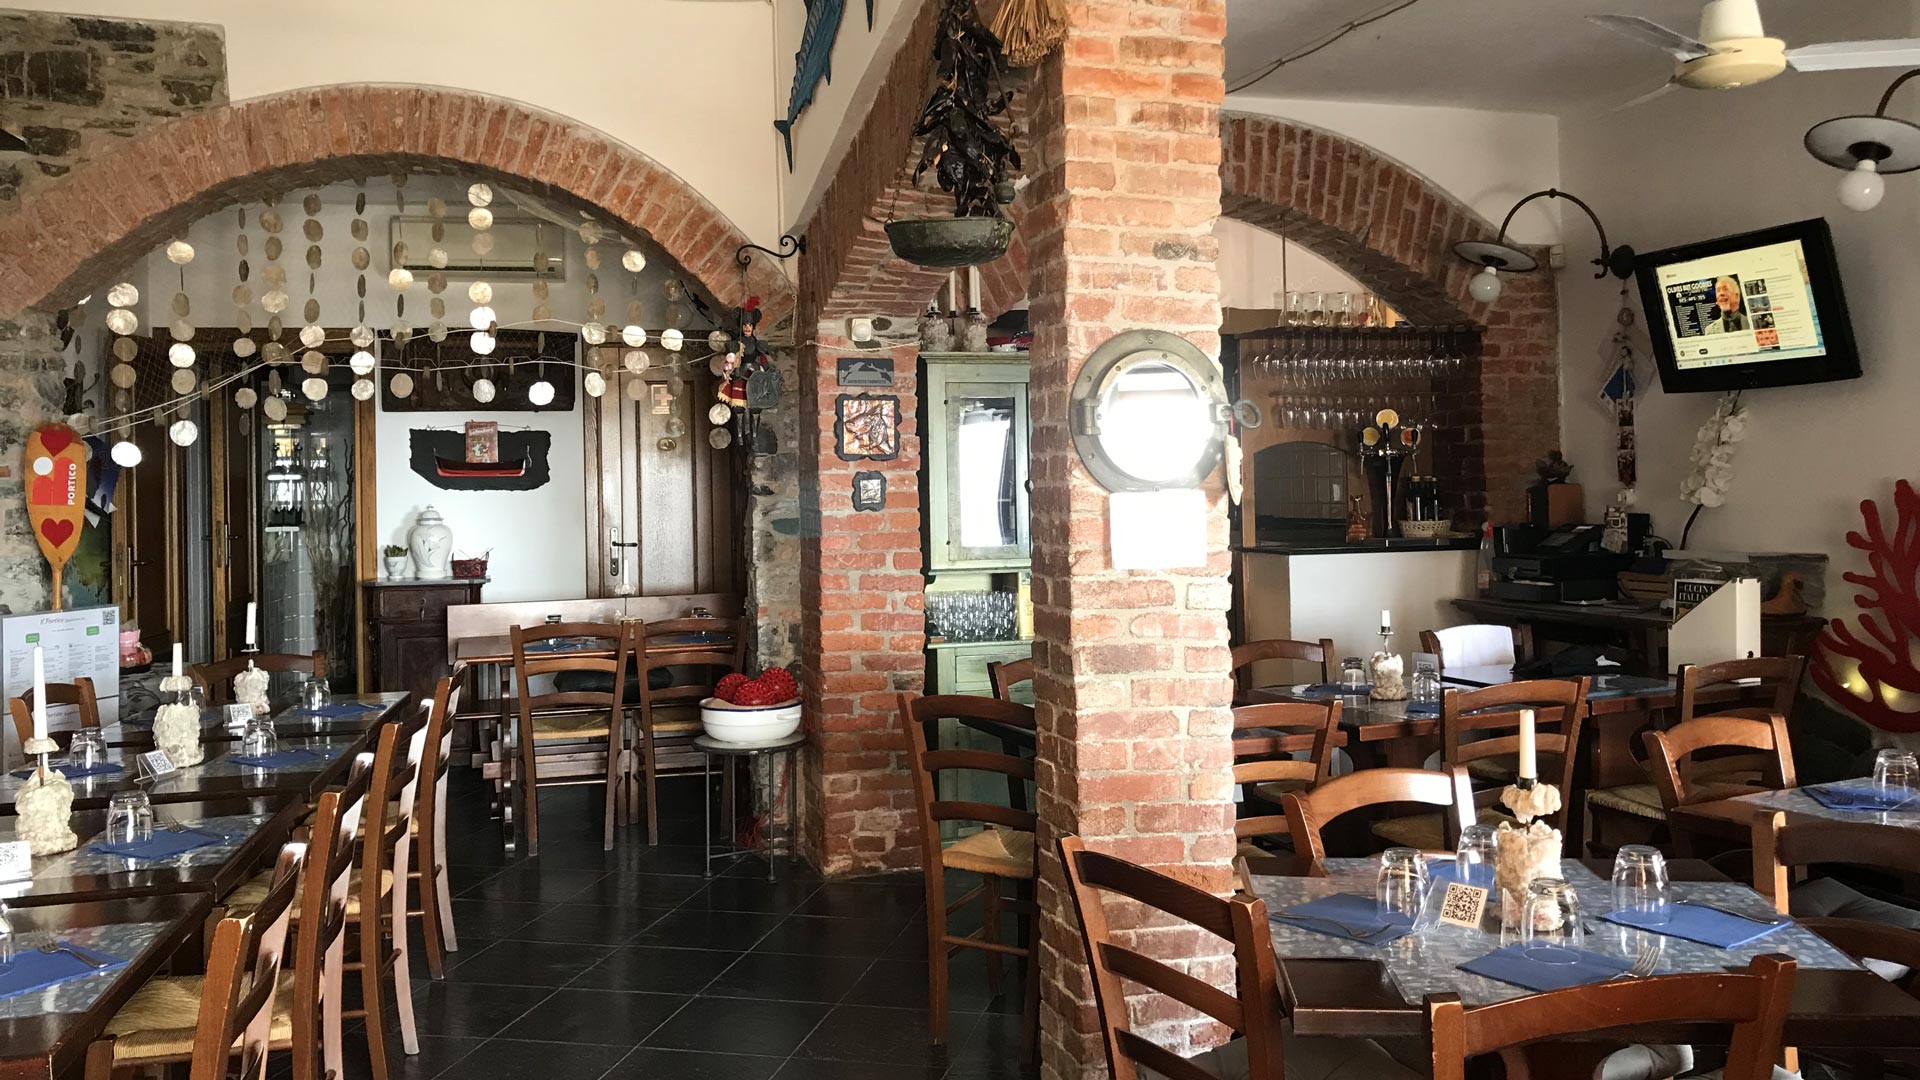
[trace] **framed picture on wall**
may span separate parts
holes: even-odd
[[[839,457],[845,460],[892,460],[900,453],[900,418],[899,399],[894,395],[840,395],[836,400],[835,415],[836,449]]]

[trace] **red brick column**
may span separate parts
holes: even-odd
[[[1210,558],[1203,569],[1117,572],[1108,561],[1106,491],[1091,478],[1072,447],[1068,424],[1069,387],[1089,354],[1106,339],[1131,327],[1174,331],[1217,356],[1220,315],[1212,227],[1221,207],[1222,0],[1086,0],[1070,6],[1071,31],[1061,50],[1045,61],[1032,81],[1033,179],[1022,226],[1032,271],[1033,556],[1036,632],[1041,880],[1043,1075],[1059,1078],[1104,1075],[1085,955],[1057,856],[1057,839],[1075,833],[1096,847],[1151,866],[1179,866],[1220,892],[1230,887],[1231,829],[1227,542],[1225,502],[1218,470],[1207,482]],[[1222,943],[1194,929],[1150,929],[1157,950],[1183,959],[1196,976],[1222,984],[1229,970]],[[1162,1042],[1179,1050],[1211,1035],[1161,1001],[1139,1013]]]
[[[843,321],[820,322],[816,344],[801,345],[797,410],[800,414],[801,622],[801,682],[810,735],[803,787],[807,846],[816,864],[828,875],[917,867],[920,854],[905,735],[896,718],[897,693],[921,690],[924,678],[924,586],[918,483],[920,441],[915,420],[917,347],[905,346],[891,351],[897,378],[889,393],[900,398],[902,452],[890,461],[840,459],[834,426],[836,398],[850,391],[837,386],[835,359],[851,352],[851,343],[836,335]],[[852,505],[853,476],[862,471],[878,471],[887,478],[886,509],[856,513]]]

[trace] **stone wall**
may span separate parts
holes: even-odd
[[[800,585],[799,424],[800,387],[796,354],[788,348],[773,352],[774,368],[781,375],[783,394],[778,406],[757,415],[773,441],[773,453],[753,455],[748,477],[745,548],[748,615],[754,624],[753,649],[748,663],[757,668],[791,665],[799,656],[801,613]]]

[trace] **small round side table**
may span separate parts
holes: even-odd
[[[777,849],[790,860],[798,856],[797,784],[796,765],[798,750],[807,740],[802,731],[783,739],[754,743],[733,743],[717,740],[703,734],[693,739],[692,746],[703,754],[703,851],[705,876],[712,877],[715,862],[757,853],[767,856],[769,882],[775,880],[773,853],[776,849],[771,837],[756,847],[738,846],[732,779],[739,762],[760,755],[784,753],[789,828],[785,841]],[[715,757],[721,758],[723,811],[728,838],[722,851],[714,852],[712,830],[712,781]]]

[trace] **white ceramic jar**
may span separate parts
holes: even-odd
[[[408,534],[408,545],[415,569],[415,578],[421,580],[447,580],[451,578],[451,531],[435,508],[429,505],[420,512]]]

